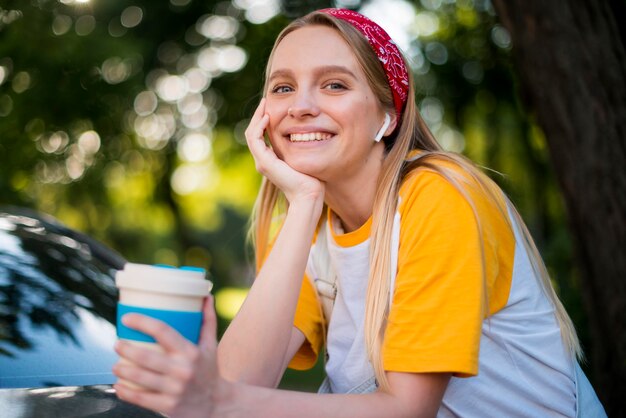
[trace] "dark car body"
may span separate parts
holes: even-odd
[[[118,359],[112,347],[116,339],[115,324],[116,307],[118,295],[114,280],[115,271],[122,268],[125,262],[121,256],[92,238],[64,226],[53,218],[23,209],[0,206],[0,416],[4,418],[31,417],[149,417],[162,416],[122,402],[116,397],[111,385],[115,380],[110,368]]]

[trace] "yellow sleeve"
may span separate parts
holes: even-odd
[[[391,371],[414,372],[451,372],[458,376],[468,376],[478,374],[478,356],[482,322],[484,318],[486,298],[479,228],[471,207],[461,193],[441,175],[423,170],[412,175],[402,187],[400,213],[401,221],[398,266],[393,301],[388,320],[383,347],[384,369]],[[497,261],[487,254],[485,268],[489,271],[498,270],[487,265]]]
[[[289,363],[288,367],[297,370],[304,370],[312,368],[316,363],[323,341],[323,329],[321,309],[318,302],[315,290],[309,278],[305,275],[303,280],[294,320],[294,326],[300,330],[305,336],[305,341],[298,351]]]

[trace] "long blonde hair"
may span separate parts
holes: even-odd
[[[512,228],[508,214],[509,209],[522,230],[525,246],[528,251],[535,274],[540,277],[543,290],[554,306],[565,347],[572,356],[583,356],[573,324],[555,293],[540,255],[528,231],[515,208],[499,197],[494,191],[499,190],[493,181],[468,160],[457,154],[443,151],[419,114],[414,99],[415,95],[413,79],[409,71],[409,90],[408,99],[402,115],[397,115],[400,121],[395,133],[386,138],[386,154],[377,184],[373,207],[369,258],[370,262],[365,314],[365,343],[379,386],[384,390],[390,389],[382,362],[382,349],[389,306],[390,279],[395,272],[391,271],[391,252],[392,230],[400,186],[404,178],[415,169],[429,170],[440,174],[452,184],[466,199],[472,208],[480,231],[480,219],[468,188],[477,187],[498,210]],[[372,90],[388,113],[395,113],[392,96],[384,71],[367,40],[350,24],[324,13],[314,12],[292,22],[278,35],[268,61],[268,72],[277,46],[287,34],[306,26],[319,25],[335,29],[353,49],[357,61],[364,73]],[[265,258],[271,238],[271,227],[276,215],[284,214],[288,203],[278,188],[264,178],[256,201],[251,220],[250,237],[254,244],[257,269]],[[442,165],[442,161],[453,163],[470,177],[470,182],[459,176],[458,171]],[[483,242],[481,242],[484,285],[486,289],[486,274]],[[417,158],[406,160],[410,150],[422,150]],[[483,304],[487,316],[486,290]]]

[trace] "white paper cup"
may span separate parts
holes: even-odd
[[[213,284],[205,278],[206,273],[203,269],[186,267],[178,268],[127,263],[122,270],[117,272],[115,280],[119,291],[119,300],[117,312],[117,332],[118,338],[159,350],[160,348],[153,338],[145,334],[125,326],[121,321],[122,316],[128,313],[138,313],[158,319],[166,323],[178,331],[184,337],[197,345],[202,321],[202,308],[205,299],[209,294]],[[127,382],[120,381],[120,383],[135,386]]]

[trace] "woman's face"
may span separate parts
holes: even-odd
[[[334,29],[322,26],[308,26],[294,31],[287,35],[276,48],[271,62],[266,94],[267,99],[266,110],[270,117],[268,133],[275,152],[294,169],[327,182],[350,179],[354,176],[377,176],[384,152],[384,145],[373,140],[384,121],[384,113],[359,66],[351,48]]]

